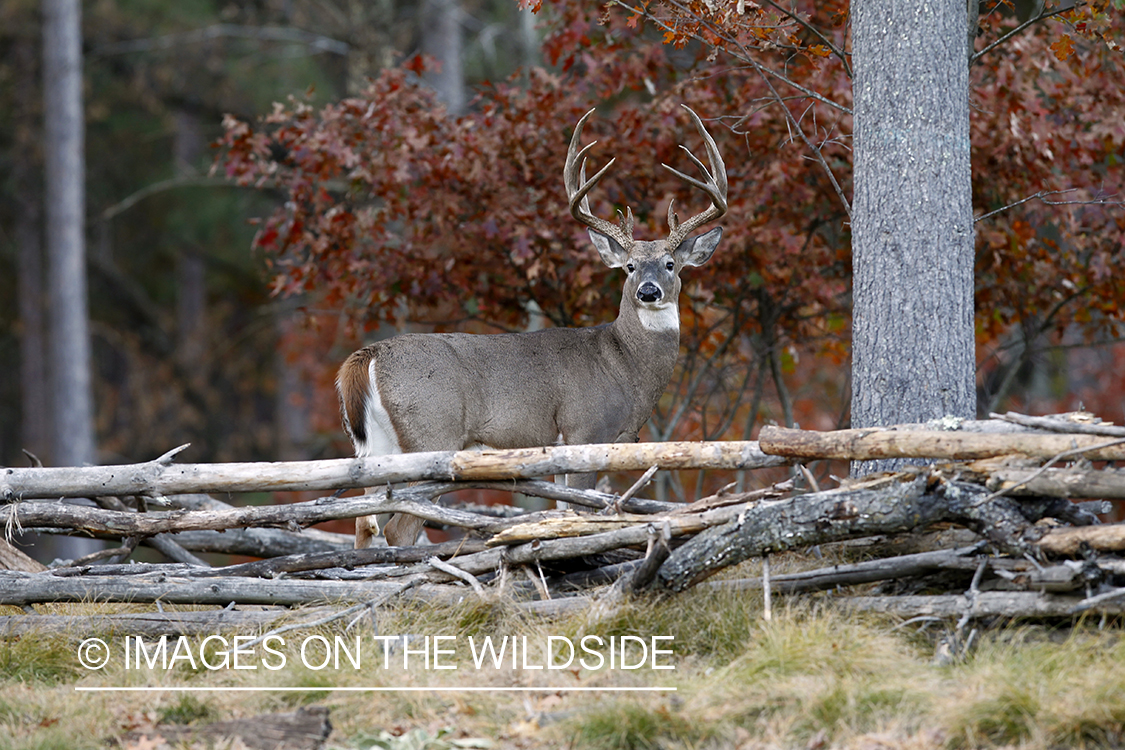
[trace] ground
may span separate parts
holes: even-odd
[[[327,748],[743,748],[863,748],[867,749],[1125,747],[1125,642],[1122,622],[1093,618],[1064,623],[984,623],[973,651],[961,662],[936,659],[937,643],[954,623],[909,623],[874,615],[845,614],[838,592],[774,599],[772,621],[764,620],[761,594],[699,589],[665,601],[636,603],[597,623],[586,612],[551,621],[522,613],[509,603],[470,601],[451,608],[408,603],[360,620],[347,632],[343,623],[284,633],[283,639],[255,646],[240,641],[241,654],[224,657],[220,640],[170,639],[163,654],[150,641],[125,664],[125,633],[36,635],[0,639],[0,748],[27,750],[99,748],[114,740],[127,748],[159,747],[127,733],[163,724],[195,726],[314,705],[328,707],[333,728]],[[80,642],[97,634],[110,646],[111,659],[102,670],[85,669],[77,658]],[[565,660],[567,647],[595,634],[604,640],[585,642],[607,662],[580,650],[568,668],[546,669],[543,650],[549,644]],[[481,657],[484,637],[529,645],[513,664],[508,650],[499,669]],[[410,635],[403,670],[401,643],[387,656],[374,636]],[[109,605],[42,605],[39,611],[106,612]],[[158,687],[147,692],[87,692],[98,687]],[[349,649],[321,666],[336,636]],[[624,636],[626,664],[608,665],[611,636],[618,659]],[[340,690],[359,687],[410,688],[411,692]],[[525,692],[492,692],[492,688],[541,687]],[[757,563],[748,563],[733,575],[754,575]],[[621,688],[668,688],[644,693]],[[237,740],[216,747],[240,748]]]

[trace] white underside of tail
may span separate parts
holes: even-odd
[[[637,306],[637,314],[644,329],[656,331],[679,330],[679,312],[676,304],[667,304],[654,309],[644,306]]]
[[[357,457],[368,457],[403,453],[389,415],[383,404],[376,377],[374,360],[369,365],[369,392],[365,401],[364,424],[367,440],[355,442],[355,452]]]

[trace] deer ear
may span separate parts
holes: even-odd
[[[604,263],[611,268],[619,268],[624,266],[628,259],[628,253],[616,240],[591,229],[587,229],[589,236]]]
[[[673,255],[685,266],[701,266],[709,260],[717,247],[722,235],[722,227],[717,227],[704,234],[686,238],[674,251]]]

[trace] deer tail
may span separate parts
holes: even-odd
[[[368,440],[366,421],[366,411],[367,399],[371,397],[370,378],[370,364],[374,356],[373,348],[369,346],[361,349],[350,355],[341,367],[338,373],[336,383],[344,426],[352,441],[357,447]]]

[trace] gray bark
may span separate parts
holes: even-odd
[[[616,471],[642,471],[653,465],[666,469],[748,469],[787,465],[788,459],[763,454],[755,441],[731,441],[719,443],[625,443],[560,446],[526,449],[410,453],[358,459],[341,459],[280,463],[203,464],[171,464],[174,451],[156,460],[141,464],[77,468],[11,468],[0,471],[0,502],[34,498],[87,497],[92,495],[161,496],[200,492],[292,491],[385,486],[390,483],[424,480],[499,480],[573,473]],[[624,508],[634,508],[632,500]]]
[[[89,326],[86,282],[84,122],[81,35],[81,9],[79,0],[43,0],[43,60],[45,200],[49,344],[47,361],[52,423],[52,462],[65,467],[96,463]],[[67,558],[82,556],[101,548],[95,540],[72,539],[56,540],[50,553]]]
[[[464,112],[467,98],[462,58],[462,45],[461,9],[457,0],[423,0],[421,11],[422,52],[440,62],[441,69],[425,73],[425,81],[434,88],[440,101],[445,104],[450,114],[459,115]]]
[[[971,419],[976,411],[973,310],[974,235],[972,214],[968,92],[967,12],[965,3],[916,3],[903,0],[859,0],[852,5],[854,69],[854,130],[853,283],[854,287],[852,427],[861,427],[923,421],[948,415]],[[857,476],[907,463],[903,461],[864,462],[852,470]]]
[[[82,91],[81,9],[78,0],[43,0],[45,156],[46,174],[46,228],[50,314],[50,372],[54,418],[54,439],[53,462],[62,466],[95,463],[90,352],[85,265],[84,121]]]

